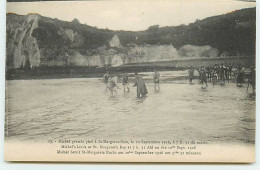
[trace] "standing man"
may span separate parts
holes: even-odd
[[[126,87],[129,93],[130,91],[128,85],[128,80],[129,78],[127,73],[125,72],[122,79],[122,84],[124,89],[124,93],[125,93],[125,89]]]
[[[207,72],[205,67],[203,65],[201,72],[201,84],[203,85],[205,81],[206,87],[208,86],[207,81]]]
[[[137,74],[139,73],[135,73],[135,82],[133,86],[134,88],[136,85],[137,89],[137,98],[143,97],[147,94],[148,94],[146,86],[142,77]]]
[[[158,90],[160,90],[159,81],[160,75],[156,69],[155,68],[153,76],[154,82],[154,87],[155,91],[157,86],[158,86]]]
[[[229,80],[233,79],[232,78],[232,69],[233,67],[231,63],[230,63],[228,67],[228,72]]]
[[[109,75],[109,71],[107,71],[105,75],[103,77],[104,81],[106,85],[106,92],[107,90],[108,84],[108,80],[110,76]]]
[[[108,88],[108,81],[110,76],[109,75],[109,71],[107,71],[105,75],[103,77],[104,81],[106,85],[106,92]]]
[[[236,79],[238,81],[236,83],[237,87],[241,87],[243,82],[243,73],[241,67],[242,66],[238,66],[237,71],[237,75]]]
[[[255,94],[255,90],[256,80],[256,76],[255,72],[256,74],[255,68],[253,65],[250,69],[250,74],[248,80],[248,82],[247,91],[250,84],[252,85],[253,94]]]
[[[192,66],[191,66],[188,71],[189,77],[189,83],[191,84],[194,77],[194,70]]]
[[[222,81],[224,85],[225,82],[225,67],[222,65],[224,64],[222,64],[219,70],[220,79],[221,83]]]

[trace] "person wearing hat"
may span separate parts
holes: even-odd
[[[146,94],[148,94],[148,92],[144,81],[142,77],[137,73],[135,73],[135,82],[133,86],[134,88],[136,85],[137,89],[137,96],[138,98],[143,97],[145,97]]]

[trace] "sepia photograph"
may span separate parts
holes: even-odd
[[[224,0],[168,0],[162,1],[150,0],[114,1],[48,1],[26,2],[6,2],[6,45],[5,118],[5,161],[12,161],[111,162],[215,162],[250,163],[255,162],[256,77],[256,1]]]

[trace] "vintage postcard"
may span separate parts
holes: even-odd
[[[255,93],[256,79],[255,75],[256,49],[256,3],[251,1],[223,0],[178,0],[90,1],[57,1],[13,2],[7,2],[6,21],[6,95],[5,132],[5,161],[81,162],[203,162],[250,163],[255,162],[255,130],[256,110]]]

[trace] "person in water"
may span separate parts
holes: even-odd
[[[107,71],[105,75],[103,77],[104,81],[106,85],[106,92],[108,88],[108,81],[110,76],[109,75],[109,71]]]
[[[114,96],[114,93],[118,92],[117,91],[117,89],[119,89],[117,82],[118,82],[118,75],[114,76],[113,78],[109,77],[107,87],[109,90],[111,94],[111,96]]]
[[[157,86],[160,91],[159,81],[160,75],[157,70],[154,70],[153,78],[154,80],[154,88],[156,91]]]
[[[138,98],[143,97],[145,97],[146,94],[148,94],[148,92],[145,84],[143,78],[139,75],[137,74],[139,73],[135,73],[135,82],[133,86],[134,88],[136,85],[137,89],[137,96]]]
[[[191,84],[194,77],[194,70],[192,66],[191,66],[188,71],[189,77],[189,83]]]
[[[127,73],[125,72],[122,79],[122,83],[124,90],[124,94],[126,90],[127,87],[127,91],[130,92],[130,90],[128,86],[128,80],[129,78]]]
[[[250,74],[248,80],[248,84],[247,91],[250,84],[252,85],[253,94],[255,94],[255,90],[256,80],[256,76],[255,72],[256,74],[255,67],[253,66],[251,67],[250,68]]]
[[[237,78],[236,85],[239,87],[241,87],[243,82],[243,72],[240,66],[237,68],[237,75],[236,80]]]
[[[203,85],[205,81],[206,87],[208,86],[207,81],[207,72],[205,67],[202,67],[201,74],[201,84]]]

